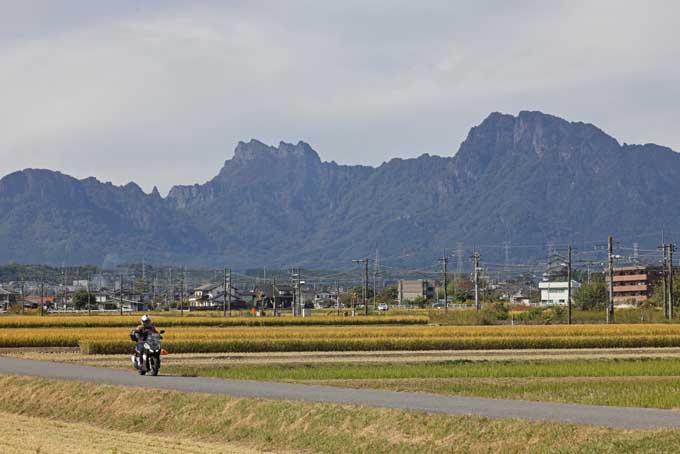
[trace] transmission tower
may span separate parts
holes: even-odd
[[[457,265],[457,272],[460,276],[463,272],[464,250],[464,246],[463,242],[458,242],[457,245],[456,249]]]
[[[504,280],[508,280],[509,279],[510,267],[510,241],[504,241],[503,246],[504,244]]]

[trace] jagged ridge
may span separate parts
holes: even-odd
[[[679,224],[672,213],[680,207],[674,196],[679,189],[680,157],[670,149],[654,145],[622,145],[593,125],[572,122],[538,112],[521,111],[517,116],[493,113],[471,130],[455,156],[445,157],[423,155],[415,159],[394,159],[378,167],[346,166],[324,161],[306,142],[269,146],[255,140],[238,143],[233,158],[226,161],[219,173],[205,184],[173,187],[165,199],[155,190],[147,195],[134,183],[119,187],[90,178],[80,181],[57,172],[36,169],[14,173],[0,180],[0,260],[57,263],[101,263],[107,260],[178,262],[187,264],[249,266],[270,265],[346,266],[350,260],[380,250],[383,256],[396,257],[404,264],[430,264],[435,256],[460,241],[469,245],[506,242],[541,244],[553,240],[571,240],[577,243],[612,234],[633,235]],[[524,254],[544,255],[540,248]]]

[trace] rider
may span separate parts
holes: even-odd
[[[151,333],[159,333],[153,324],[150,316],[145,314],[141,318],[141,324],[136,327],[130,334],[132,341],[136,342],[135,351],[137,358],[141,358],[144,352],[144,343]],[[145,366],[144,361],[139,361],[142,372],[145,370]]]

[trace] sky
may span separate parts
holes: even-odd
[[[571,120],[593,123],[624,143],[658,143],[680,151],[680,42],[676,34],[680,3],[673,1],[422,1],[176,1],[118,1],[64,0],[56,1],[0,0],[0,175],[26,168],[49,168],[81,178],[91,176],[120,185],[134,180],[148,193],[156,185],[164,195],[175,184],[203,183],[215,175],[239,142],[255,138],[266,143],[307,141],[327,162],[378,165],[395,157],[410,158],[424,153],[453,156],[470,129],[494,111],[515,114],[522,110],[539,110]]]

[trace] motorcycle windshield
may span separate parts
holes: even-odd
[[[149,336],[146,343],[149,349],[154,350],[158,350],[160,347],[160,335],[156,334],[152,334],[154,335]]]

